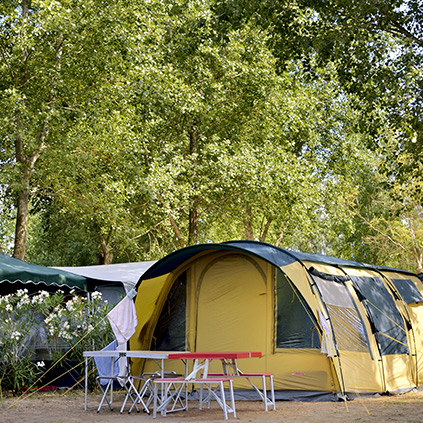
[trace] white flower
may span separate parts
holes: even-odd
[[[59,332],[58,336],[61,338],[66,339],[72,339],[72,335],[69,333],[64,330],[66,329],[63,329]]]
[[[44,361],[40,361],[35,364],[39,367],[45,367],[45,365]]]
[[[18,307],[20,307],[24,305],[30,304],[30,299],[28,295],[24,294],[21,299],[18,305]]]
[[[13,309],[12,305],[11,304],[7,304],[6,307],[6,311],[12,311]]]
[[[47,316],[45,320],[43,321],[47,324],[49,324],[54,318],[55,317],[54,314],[49,314],[51,315]]]
[[[12,332],[11,337],[14,340],[19,341],[20,337],[21,337],[21,333],[17,331],[13,331],[15,332]]]
[[[102,297],[102,293],[98,291],[94,291],[91,296],[92,298],[92,300],[100,299]]]
[[[38,295],[34,296],[32,299],[32,304],[42,304],[42,303],[45,299],[49,297],[50,294],[46,291],[40,291]]]
[[[68,311],[74,311],[75,307],[72,301],[69,301],[66,303],[66,307]]]

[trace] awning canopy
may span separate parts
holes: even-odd
[[[46,267],[29,263],[1,254],[0,255],[0,294],[10,290],[10,285],[40,285],[38,289],[43,289],[43,287],[64,287],[72,289],[77,289],[87,291],[87,279],[83,276],[74,274],[60,269]]]
[[[87,278],[101,282],[102,281],[110,283],[114,282],[118,282],[122,283],[127,291],[128,291],[135,286],[142,275],[152,266],[157,262],[155,261],[146,261],[144,262],[138,262],[122,263],[103,265],[82,266],[76,267],[55,267],[55,268],[83,276]]]

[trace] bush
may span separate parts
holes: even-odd
[[[43,291],[31,296],[29,295],[26,289],[4,296],[0,296],[0,391],[11,391],[15,394],[25,387],[34,383],[45,370],[43,361],[37,360],[38,349],[42,343],[45,358],[60,366],[64,357],[72,362],[81,363],[81,372],[83,367],[82,351],[101,348],[113,339],[113,334],[106,316],[110,309],[107,303],[102,301],[100,293],[94,292],[90,299],[77,295],[73,292],[67,297],[61,290],[53,294]],[[37,339],[35,347],[33,339]]]

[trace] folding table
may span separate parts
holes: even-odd
[[[207,399],[202,401],[202,391],[203,385],[208,385],[209,394],[208,399],[212,394],[222,408],[227,420],[227,413],[232,413],[235,418],[236,416],[233,394],[233,377],[243,377],[242,372],[238,369],[237,360],[248,358],[258,358],[262,356],[262,352],[170,352],[167,358],[170,360],[183,360],[186,364],[186,378],[160,379],[154,380],[155,386],[155,392],[153,418],[158,411],[165,415],[167,412],[177,411],[188,408],[187,400],[185,406],[179,409],[174,409],[173,405],[169,411],[167,408],[170,403],[176,404],[180,399],[183,387],[190,383],[195,384],[200,384],[201,388],[200,395],[200,409],[203,402],[208,402]],[[209,365],[212,360],[221,360],[223,373],[217,374],[209,374]],[[231,398],[231,406],[226,405],[223,389],[223,382],[229,382]],[[158,391],[158,384],[164,385],[164,394],[159,405],[157,407]],[[267,409],[267,396],[262,394],[249,379],[247,379],[256,390],[265,404],[266,411]],[[219,385],[221,392],[221,397],[217,396],[210,387],[213,383]],[[170,384],[181,385],[173,394],[169,393]],[[193,365],[190,373],[188,369],[188,360],[193,360]],[[272,386],[272,397],[273,395],[273,384]],[[264,392],[266,389],[264,384]]]

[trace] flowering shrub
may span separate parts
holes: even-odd
[[[31,345],[32,340],[41,334],[45,334],[42,341],[49,360],[62,364],[61,358],[65,355],[67,360],[71,360],[79,362],[83,362],[82,351],[103,347],[114,338],[106,315],[110,310],[109,304],[101,299],[101,294],[97,292],[93,293],[90,299],[76,295],[72,291],[70,296],[65,296],[62,290],[50,295],[46,290],[30,296],[27,290],[23,288],[15,293],[0,297],[0,387],[2,391],[11,390],[15,393],[25,386],[30,385],[45,371],[45,362],[37,360],[36,351]]]

